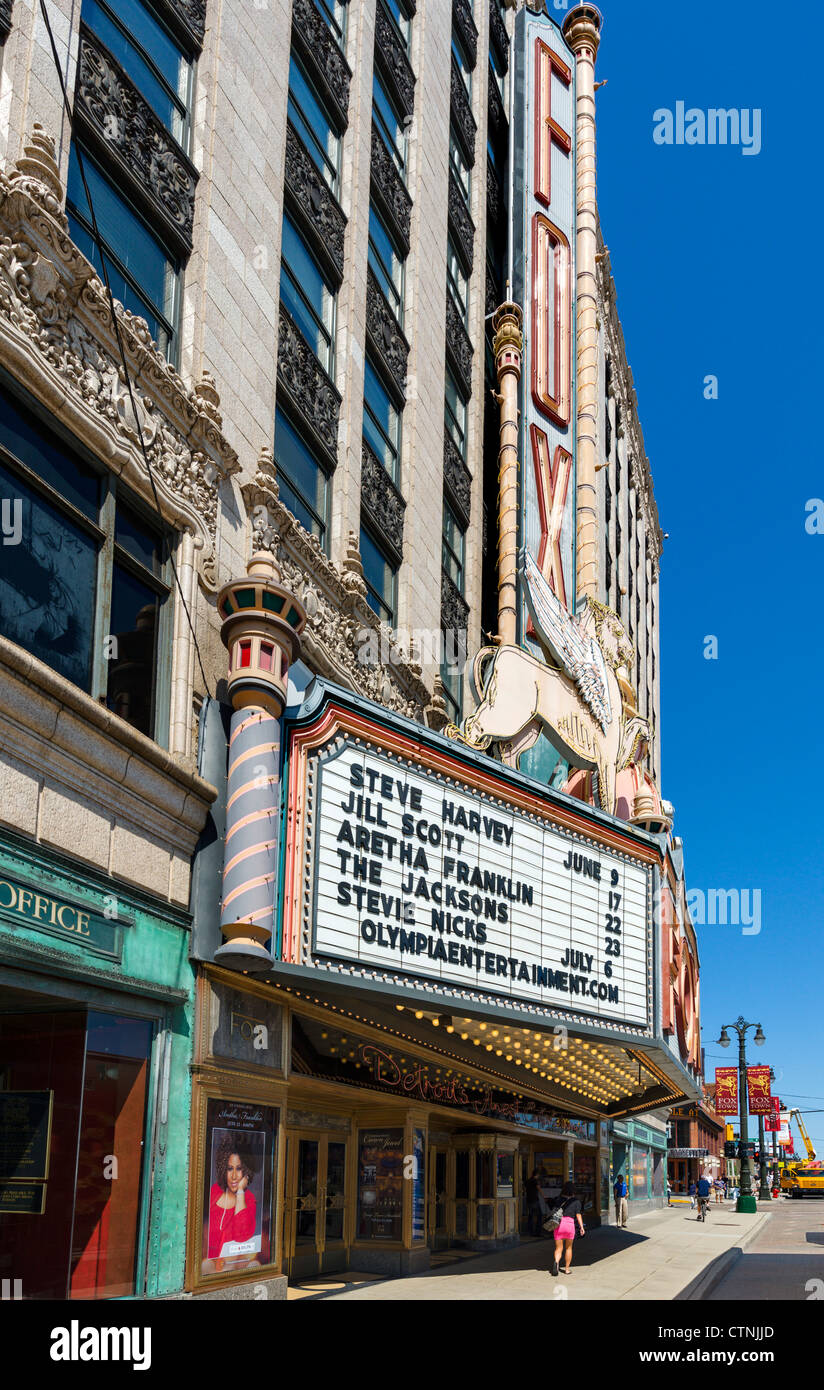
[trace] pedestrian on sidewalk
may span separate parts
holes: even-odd
[[[713,1186],[715,1194],[715,1198],[716,1204],[721,1204],[724,1193],[724,1184],[722,1179],[719,1177],[714,1180]]]
[[[695,1210],[696,1201],[697,1185],[695,1181],[692,1181],[689,1186],[689,1193],[691,1204],[691,1210]]]
[[[526,1191],[528,1222],[528,1235],[540,1237],[542,1230],[542,1203],[539,1176],[536,1169],[526,1181]]]
[[[618,1173],[614,1185],[614,1195],[616,1214],[616,1225],[623,1228],[628,1225],[628,1207],[627,1203],[628,1187],[622,1173]]]
[[[576,1231],[575,1225],[576,1220],[581,1237],[585,1234],[582,1213],[582,1201],[576,1196],[573,1184],[568,1182],[562,1188],[559,1201],[559,1206],[562,1212],[561,1219],[554,1232],[555,1242],[554,1258],[552,1273],[556,1278],[560,1272],[569,1276],[572,1259],[572,1249]],[[563,1253],[564,1259],[564,1267],[559,1266]]]

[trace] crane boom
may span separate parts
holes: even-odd
[[[816,1161],[816,1153],[803,1122],[801,1112],[796,1108],[790,1110],[790,1117],[795,1116],[807,1153],[808,1161],[812,1163]]]

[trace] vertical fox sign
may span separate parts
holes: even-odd
[[[539,569],[561,603],[573,611],[575,600],[575,322],[576,140],[575,58],[556,23],[523,7],[517,15],[514,40],[514,69],[512,243],[512,297],[524,310],[523,396],[520,456],[523,462],[520,503],[521,541],[537,559]],[[528,622],[522,607],[521,622]]]
[[[739,1107],[738,1098],[738,1067],[724,1067],[715,1069],[716,1083],[716,1094],[715,1105],[716,1113],[724,1115],[731,1114],[738,1114]]]

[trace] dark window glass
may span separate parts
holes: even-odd
[[[107,704],[110,709],[142,732],[150,736],[154,726],[156,651],[160,604],[157,592],[123,566],[115,563],[113,567],[110,647],[107,689]]]
[[[339,46],[343,47],[346,30],[347,5],[341,0],[314,0],[320,13],[328,25]]]
[[[464,197],[467,207],[469,207],[471,192],[471,172],[454,132],[450,129],[450,166]]]
[[[395,247],[394,242],[374,206],[370,206],[369,237],[368,260],[382,290],[394,312],[399,324],[403,325],[403,262]]]
[[[448,286],[450,293],[464,325],[468,323],[468,307],[469,303],[468,288],[468,281],[462,270],[461,263],[450,238],[447,247],[447,270]]]
[[[82,689],[90,691],[98,548],[99,542],[15,474],[0,465],[0,487],[3,503],[3,534],[0,549],[0,628],[3,634]]]
[[[472,84],[472,79],[470,67],[462,45],[455,34],[453,34],[452,41],[452,54],[459,71],[467,94],[471,100]]]
[[[368,444],[387,470],[393,481],[397,482],[400,450],[400,414],[392,402],[379,377],[367,358],[365,366],[363,432]]]
[[[406,163],[406,148],[407,144],[403,117],[398,113],[377,72],[375,72],[373,80],[373,115],[377,128],[401,175],[405,175]]]
[[[135,85],[176,140],[183,146],[186,137],[186,123],[189,88],[190,64],[178,45],[149,9],[138,0],[83,0],[82,19],[99,38],[132,79]]]
[[[393,627],[395,620],[395,589],[396,571],[367,530],[362,526],[360,536],[360,548],[367,588],[367,601],[379,617]]]
[[[119,503],[115,523],[115,543],[122,547],[156,577],[161,577],[163,561],[161,536],[158,530],[144,522],[125,505]]]
[[[333,340],[334,294],[320,268],[289,217],[284,214],[281,268],[281,297],[285,307],[298,326],[324,369],[331,373],[333,366]]]
[[[464,533],[448,504],[444,501],[443,518],[442,558],[443,567],[462,595],[464,590],[464,562],[465,540]]]
[[[405,50],[409,52],[411,28],[410,20],[405,7],[400,0],[379,0],[382,6],[402,40]]]
[[[0,388],[0,446],[29,468],[90,519],[96,521],[99,515],[100,475],[76,458],[67,456],[67,446],[48,431],[34,415],[17,402],[15,398]]]
[[[275,458],[281,499],[309,532],[317,536],[322,543],[325,539],[328,483],[326,473],[312,453],[280,411],[276,415],[275,444]]]
[[[447,370],[445,378],[445,421],[446,427],[452,438],[458,448],[462,458],[466,458],[467,405],[451,373]]]
[[[337,192],[340,141],[330,119],[300,65],[293,56],[290,63],[288,113],[309,155],[333,192]]]
[[[84,151],[83,162],[99,232],[103,242],[112,292],[130,311],[146,319],[151,333],[161,350],[169,356],[173,355],[179,265],[125,201]],[[79,170],[75,145],[71,150],[67,191],[67,208],[72,239],[102,275],[102,265],[92,234],[92,221]]]

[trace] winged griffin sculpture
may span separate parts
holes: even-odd
[[[519,646],[487,646],[478,652],[472,670],[478,706],[459,727],[449,726],[445,733],[480,751],[496,742],[503,762],[516,768],[521,755],[534,745],[545,726],[552,743],[573,766],[597,772],[598,795],[601,808],[612,815],[615,810],[617,773],[634,762],[651,737],[650,723],[635,712],[629,674],[635,651],[617,615],[589,597],[582,612],[573,616],[556,596],[527,549],[521,551],[521,569],[528,607],[538,637],[556,665],[550,665]]]

